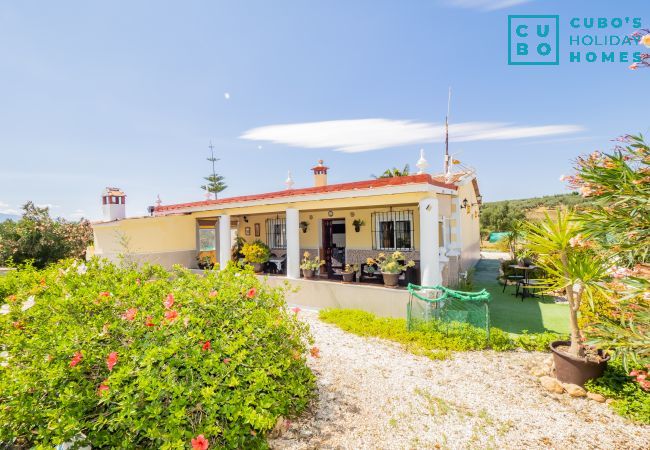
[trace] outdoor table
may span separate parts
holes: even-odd
[[[522,291],[521,296],[522,294],[522,300],[528,295],[535,298],[535,295],[529,292],[527,286],[530,286],[529,271],[533,270],[538,267],[534,265],[524,266],[516,264],[508,266],[516,270],[520,270],[523,272]],[[515,296],[519,295],[517,290]]]

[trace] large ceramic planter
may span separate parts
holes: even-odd
[[[355,273],[353,272],[348,273],[344,272],[342,272],[342,281],[345,283],[349,283],[353,281]]]
[[[302,269],[303,277],[306,279],[313,279],[315,271],[311,269]]]
[[[263,271],[263,264],[261,263],[253,263],[253,269],[255,273],[262,273]]]
[[[556,377],[559,381],[583,386],[587,380],[599,378],[603,373],[611,356],[604,355],[602,351],[598,351],[599,356],[603,359],[599,362],[589,361],[583,358],[574,356],[558,349],[557,346],[570,346],[570,341],[555,341],[550,344],[550,348],[552,352],[556,373]]]
[[[382,272],[383,277],[384,285],[388,287],[397,287],[400,274],[398,273],[384,273]]]

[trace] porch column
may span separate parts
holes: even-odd
[[[218,252],[219,259],[220,269],[225,267],[230,259],[230,254],[231,230],[230,215],[219,215],[219,235],[218,244],[219,254]]]
[[[419,203],[420,225],[420,258],[421,284],[424,286],[433,286],[441,283],[441,277],[439,253],[439,237],[438,202],[437,198],[424,198]]]
[[[286,224],[287,264],[287,278],[296,279],[300,278],[300,255],[299,232],[299,210],[292,208],[286,208]]]

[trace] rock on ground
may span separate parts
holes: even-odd
[[[618,416],[603,403],[547,392],[526,368],[543,363],[548,355],[531,352],[498,352],[488,351],[456,353],[451,360],[434,361],[405,352],[398,345],[377,339],[358,337],[319,321],[315,312],[304,311],[299,314],[310,326],[321,356],[308,361],[318,380],[318,398],[303,416],[293,420],[287,431],[269,442],[274,449],[338,449],[505,448],[650,449],[650,427],[631,423]]]

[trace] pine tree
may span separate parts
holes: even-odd
[[[201,188],[209,193],[214,194],[215,198],[217,198],[217,194],[228,188],[224,181],[225,178],[223,176],[216,173],[215,164],[219,159],[214,157],[214,147],[211,142],[209,146],[211,151],[211,155],[207,160],[212,163],[212,174],[203,179],[207,181],[206,185],[202,185]]]

